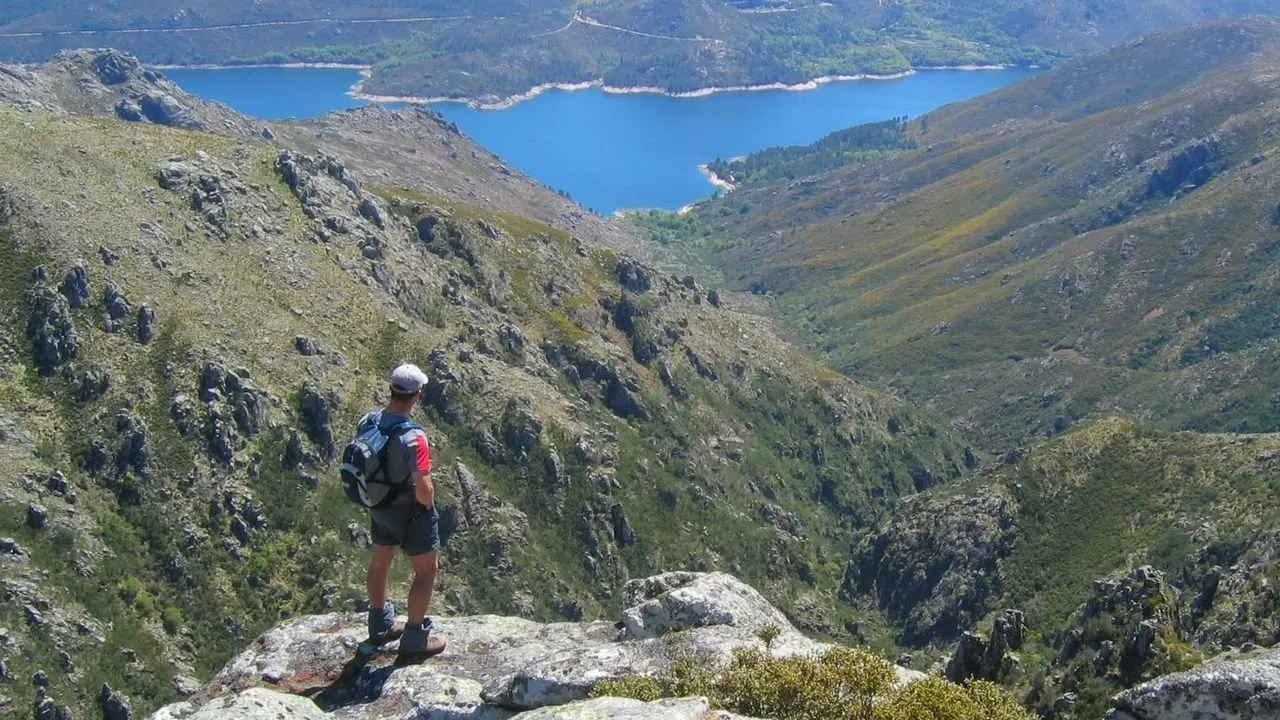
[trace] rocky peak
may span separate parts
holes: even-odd
[[[161,73],[145,67],[134,55],[111,49],[81,49],[61,52],[43,65],[17,67],[0,65],[0,103],[59,112],[110,115],[129,122],[141,122],[192,129],[209,130],[241,137],[261,137],[261,124],[253,122],[221,104],[203,100],[184,91]]]

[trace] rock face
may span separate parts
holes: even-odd
[[[1250,658],[1211,662],[1191,670],[1164,676],[1126,691],[1117,696],[1106,720],[1261,720],[1280,717],[1280,651],[1271,650]]]
[[[662,673],[680,653],[692,653],[702,664],[726,664],[737,647],[763,647],[759,631],[771,625],[780,629],[769,650],[777,656],[818,653],[829,647],[805,638],[754,590],[729,575],[676,572],[629,582],[623,592],[633,606],[624,612],[621,622],[545,623],[492,615],[435,619],[438,631],[449,639],[449,650],[424,665],[397,668],[355,653],[365,636],[364,615],[334,614],[305,617],[275,626],[230,662],[196,698],[160,709],[152,720],[215,720],[223,718],[341,718],[377,720],[384,718],[529,718],[535,720],[603,718],[668,718],[676,720],[731,716],[710,714],[705,699],[696,698],[648,704],[615,698],[585,699],[598,681],[631,675]],[[900,668],[899,680],[905,683],[922,676]],[[315,704],[293,697],[288,693],[309,695]]]

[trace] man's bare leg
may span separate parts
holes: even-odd
[[[402,634],[404,626],[394,621],[394,609],[387,601],[389,572],[398,548],[392,545],[374,545],[366,578],[366,585],[369,602],[368,627],[370,640],[379,644],[396,639]]]
[[[430,605],[433,595],[435,582],[438,570],[438,552],[434,551],[410,557],[414,576],[410,590],[407,611],[410,624],[421,624],[429,611]]]
[[[406,625],[396,662],[397,665],[418,663],[443,651],[446,644],[444,638],[432,633],[433,626],[427,616],[431,601],[438,567],[438,553],[433,551],[410,557],[414,572],[414,577],[410,592],[408,609],[409,621]]]
[[[398,549],[396,546],[386,545],[374,545],[366,579],[367,593],[370,608],[382,608],[387,601],[389,572]]]

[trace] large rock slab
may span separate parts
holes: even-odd
[[[577,702],[569,705],[541,709],[520,714],[518,720],[728,720],[735,717],[726,713],[712,712],[706,698],[698,697],[694,698],[666,699],[650,703],[627,699],[606,697]]]
[[[723,573],[670,573],[629,583],[624,592],[631,605],[619,622],[539,623],[519,618],[490,615],[434,618],[438,632],[449,640],[447,652],[421,665],[395,669],[390,663],[394,643],[375,656],[356,653],[366,634],[364,614],[330,614],[297,618],[270,629],[230,662],[200,694],[188,701],[160,710],[153,720],[184,720],[193,713],[230,702],[251,704],[270,696],[243,697],[266,688],[308,697],[319,716],[341,720],[505,720],[511,717],[556,718],[618,717],[729,718],[724,714],[709,714],[705,700],[688,699],[652,705],[617,699],[585,699],[599,681],[639,674],[660,675],[679,656],[692,655],[704,666],[726,665],[737,648],[764,646],[759,632],[772,625],[780,631],[768,648],[774,655],[817,654],[831,647],[805,638],[754,589]],[[922,675],[900,669],[900,680],[906,682]],[[689,714],[699,701],[702,714]]]
[[[324,720],[326,714],[313,702],[306,698],[261,688],[253,688],[243,692],[215,699],[199,707],[192,703],[185,702],[167,706],[151,716],[153,720]]]
[[[1270,650],[1248,658],[1214,661],[1188,671],[1164,676],[1125,691],[1115,698],[1106,720],[1270,720],[1280,717],[1280,650]]]

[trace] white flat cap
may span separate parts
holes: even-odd
[[[392,372],[390,384],[392,389],[398,393],[408,394],[420,392],[428,382],[428,377],[418,366],[411,364],[402,364]]]

